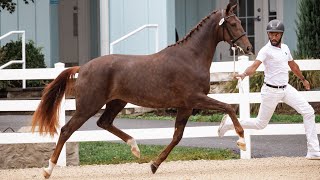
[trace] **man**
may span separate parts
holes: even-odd
[[[310,90],[310,84],[304,77],[301,72],[299,67],[292,58],[290,51],[287,45],[280,43],[284,32],[284,26],[282,22],[278,20],[271,20],[267,26],[267,33],[270,41],[260,50],[253,64],[246,69],[243,73],[235,76],[242,79],[255,73],[256,69],[263,63],[265,67],[264,76],[264,83],[261,90],[261,97],[262,99],[259,111],[258,116],[255,120],[245,120],[240,122],[243,128],[248,129],[262,129],[266,127],[272,116],[278,103],[282,101],[290,106],[303,116],[303,120],[307,139],[307,147],[308,151],[306,157],[308,159],[320,159],[319,144],[316,129],[314,110],[310,105],[298,92],[298,91],[289,84],[288,65],[292,71],[302,82],[306,90]],[[220,125],[218,132],[219,136],[221,137],[229,130],[234,128],[230,118],[231,117],[225,116]]]

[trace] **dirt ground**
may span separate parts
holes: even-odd
[[[163,179],[180,179],[182,180],[197,179],[275,179],[280,180],[285,179],[296,180],[304,179],[313,180],[320,179],[320,161],[314,160],[307,160],[301,157],[297,158],[278,157],[276,158],[264,158],[245,160],[227,160],[221,161],[213,160],[209,161],[207,160],[187,161],[165,162],[160,166],[156,174],[152,174],[150,168],[149,164],[139,164],[135,163],[131,164],[109,165],[75,166],[63,167],[65,168],[57,167],[55,168],[50,179],[55,180],[80,180],[125,179],[152,179],[156,180]],[[28,169],[22,169],[0,170],[0,175],[1,179],[11,180],[44,179],[42,176],[42,170],[39,168],[32,168]]]

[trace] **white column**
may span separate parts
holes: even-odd
[[[249,96],[250,88],[249,81],[249,77],[247,77],[242,80],[242,82],[240,79],[239,88],[240,97],[239,111],[240,117],[240,121],[244,120],[248,120],[250,117],[250,107]],[[245,130],[246,152],[241,150],[240,154],[241,158],[242,159],[250,159],[251,157],[251,139],[249,130]],[[238,60],[239,73],[243,73],[246,69],[248,67],[249,61],[249,57],[247,56],[240,56],[239,55]]]
[[[109,54],[109,0],[100,0],[100,54],[101,56]]]

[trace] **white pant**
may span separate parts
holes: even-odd
[[[290,106],[295,109],[298,113],[302,115],[307,139],[307,144],[308,152],[319,152],[319,143],[317,135],[316,128],[314,110],[311,106],[299,93],[295,88],[288,84],[286,88],[282,89],[273,88],[269,87],[264,84],[261,90],[261,96],[262,100],[257,118],[253,120],[245,120],[240,122],[243,128],[248,129],[262,129],[266,127],[270,120],[273,114],[278,103],[282,101]]]

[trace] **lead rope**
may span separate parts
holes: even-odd
[[[236,60],[235,53],[236,49],[238,49],[243,52],[243,49],[241,47],[234,45],[236,46],[232,46],[231,48],[233,51],[233,63],[234,61],[233,65],[234,63],[233,72],[233,77],[235,76],[235,72]],[[238,82],[236,88],[243,93],[244,91],[242,85],[242,79],[238,77],[237,76]]]
[[[236,61],[235,58],[236,60],[235,54],[236,48],[237,47],[233,46],[231,48],[233,51],[233,76],[235,76],[235,71]]]

